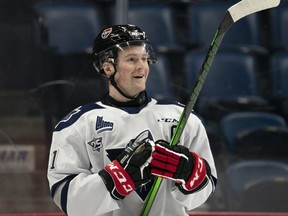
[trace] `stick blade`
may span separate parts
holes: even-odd
[[[280,4],[280,0],[243,0],[230,7],[228,10],[234,22],[235,22],[244,17],[253,13],[271,8],[276,7]]]

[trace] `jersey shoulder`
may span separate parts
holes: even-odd
[[[180,109],[182,112],[184,108],[185,110],[185,105],[177,101],[173,100],[156,100],[156,101],[155,105],[158,106],[156,105],[162,106],[175,107],[175,109]],[[192,115],[198,118],[200,118],[196,112],[195,112],[193,108],[191,112],[192,114]]]
[[[86,104],[79,107],[75,109],[68,114],[62,119],[59,122],[55,127],[54,131],[61,131],[61,130],[70,126],[74,123],[80,118],[87,113],[93,110],[101,109],[105,109],[106,108],[102,106],[97,103],[89,103],[91,104]]]
[[[184,105],[181,103],[177,101],[173,100],[156,100],[156,105],[161,105],[159,106],[164,105],[169,105],[167,106],[171,105],[169,106],[173,105],[178,106],[184,108]]]

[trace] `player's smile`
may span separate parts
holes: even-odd
[[[140,75],[133,75],[132,78],[135,82],[140,82],[144,81],[145,83],[146,79],[146,76],[142,74]]]
[[[144,77],[144,75],[135,75],[137,76],[133,76],[133,78],[140,79]]]

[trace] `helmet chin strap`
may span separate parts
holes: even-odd
[[[133,97],[129,96],[126,94],[120,89],[115,81],[114,77],[116,73],[116,72],[110,76],[111,77],[107,79],[111,82],[111,83],[121,95],[127,98],[132,100],[136,98],[137,97]]]
[[[114,72],[115,71],[110,77],[105,76],[103,77],[107,78],[110,82],[116,89],[121,95],[131,100],[134,100],[137,96],[132,97],[126,94],[118,87],[117,83],[116,83],[114,78],[117,71],[115,65],[116,64],[112,64],[114,68]]]

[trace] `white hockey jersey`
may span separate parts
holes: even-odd
[[[112,199],[106,187],[98,173],[107,164],[114,160],[120,152],[124,150],[129,141],[145,130],[150,130],[154,141],[161,139],[170,140],[179,118],[183,110],[183,106],[178,103],[162,103],[152,98],[143,106],[115,107],[98,102],[82,106],[73,111],[57,124],[53,135],[49,158],[48,177],[52,197],[55,203],[69,216],[94,216],[98,215],[109,216],[132,216],[139,215],[143,206],[144,202],[152,183],[147,184],[133,192],[120,201]],[[191,114],[180,139],[180,144],[187,147],[202,157],[209,163],[211,171],[210,181],[202,190],[185,196],[175,185],[173,181],[164,179],[162,183],[150,212],[154,216],[177,216],[188,215],[187,212],[203,204],[215,189],[217,176],[213,158],[204,126],[196,115]]]

